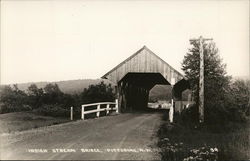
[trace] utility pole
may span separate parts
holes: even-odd
[[[200,71],[199,88],[199,122],[202,123],[204,122],[204,60],[203,45],[204,41],[213,40],[212,38],[204,38],[201,36],[197,39],[190,39],[190,41],[199,41],[199,46],[200,44],[199,48],[200,58]]]

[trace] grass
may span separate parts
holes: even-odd
[[[5,133],[10,133],[20,131],[28,130],[34,128],[38,128],[40,127],[53,125],[67,122],[70,120],[66,118],[51,117],[47,116],[43,116],[36,114],[32,112],[14,112],[12,113],[0,114],[0,123],[1,121],[0,128],[0,134]]]
[[[209,160],[250,160],[250,138],[249,136],[250,132],[250,128],[249,124],[237,123],[239,125],[233,125],[238,127],[237,130],[217,133],[210,131],[206,129],[193,129],[181,125],[176,123],[171,125],[166,119],[158,132],[159,140],[158,145],[161,149],[162,160]],[[218,148],[218,152],[216,151]],[[167,116],[164,117],[167,118]]]

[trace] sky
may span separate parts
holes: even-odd
[[[82,0],[1,0],[1,76],[0,83],[5,84],[31,82],[71,80],[78,79],[94,79],[99,78],[125,59],[134,53],[145,45],[156,54],[181,73],[181,63],[190,46],[189,39],[193,38],[197,38],[201,35],[206,38],[212,38],[218,47],[220,56],[227,65],[227,70],[228,74],[236,77],[249,75],[249,1],[245,0],[223,1],[205,1],[191,1],[181,0],[177,1],[167,0],[164,1],[142,0],[133,1],[129,0],[96,0],[92,1]]]

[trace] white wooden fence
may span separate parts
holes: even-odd
[[[118,114],[118,101],[117,98],[115,102],[104,102],[96,103],[86,104],[82,105],[81,118],[82,119],[84,120],[84,116],[85,114],[96,113],[97,118],[98,117],[100,116],[100,112],[102,111],[106,111],[106,115],[107,113],[108,115],[110,110],[115,110]],[[91,110],[85,111],[85,107],[89,107],[90,106],[96,106],[97,108],[93,110]],[[101,105],[106,105],[106,108],[101,108]],[[110,105],[115,105],[115,107],[110,107]]]

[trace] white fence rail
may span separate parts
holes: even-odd
[[[100,116],[100,112],[102,111],[106,111],[106,114],[109,114],[109,111],[114,110],[118,113],[118,101],[116,98],[116,102],[104,102],[96,103],[86,104],[82,105],[81,118],[82,119],[84,120],[85,116],[84,118],[85,114],[96,113],[97,118],[98,117]],[[85,111],[85,107],[89,107],[90,106],[96,106],[97,108],[93,110],[91,110]],[[101,105],[106,105],[106,108],[101,108]],[[110,105],[115,105],[115,107],[110,107]]]

